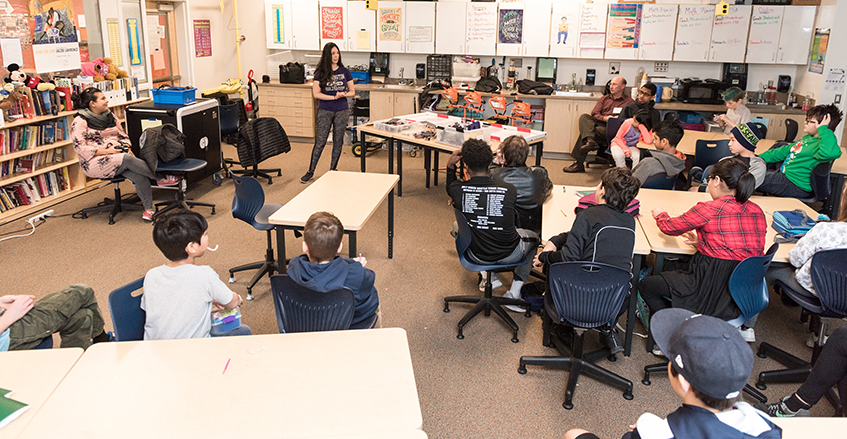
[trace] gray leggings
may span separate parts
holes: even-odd
[[[115,175],[119,175],[128,179],[135,185],[137,194],[140,199],[142,204],[145,209],[153,209],[153,205],[152,190],[150,180],[156,178],[155,174],[150,170],[146,162],[128,154],[124,154],[123,160],[121,165],[116,171]]]
[[[309,172],[314,172],[327,141],[330,129],[332,127],[333,135],[333,146],[330,170],[336,170],[338,161],[342,152],[344,131],[346,129],[349,116],[349,109],[335,112],[321,109],[319,109],[317,114],[316,123],[316,142],[312,151],[311,160],[309,168]]]

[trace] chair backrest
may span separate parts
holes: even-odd
[[[798,132],[799,128],[799,124],[796,120],[789,118],[785,118],[786,135],[784,141],[789,143],[794,141]]]
[[[758,122],[751,122],[760,132],[762,136],[762,138],[766,138],[767,134],[767,127],[765,124]]]
[[[663,120],[666,121],[677,121],[679,118],[679,114],[675,111],[667,111],[664,116]]]
[[[825,199],[829,196],[831,192],[830,175],[833,162],[823,162],[818,164],[814,167],[810,177],[813,195],[814,197],[814,202],[820,201]]]
[[[224,136],[237,132],[239,127],[239,115],[238,104],[229,104],[219,106],[219,115],[221,135]]]
[[[259,181],[253,177],[245,176],[238,176],[233,174],[232,177],[235,188],[235,192],[232,204],[232,214],[234,218],[244,221],[256,227],[260,225],[255,219],[256,215],[263,207],[265,198],[263,189]]]
[[[641,189],[656,189],[673,190],[675,186],[675,183],[679,175],[668,176],[670,175],[663,173],[659,173],[651,176],[646,179],[642,184]]]
[[[454,208],[454,213],[457,221],[458,229],[458,233],[456,237],[456,249],[462,266],[469,271],[482,271],[515,266],[522,265],[528,262],[529,256],[518,262],[507,264],[498,264],[488,263],[478,260],[468,251],[473,238],[473,234],[465,216],[460,210]]]
[[[769,302],[768,289],[764,278],[774,255],[780,244],[773,244],[764,255],[745,258],[735,268],[729,279],[729,290],[734,301],[741,311],[741,316],[728,322],[739,328],[746,321],[766,308]]]
[[[297,284],[288,275],[274,275],[270,277],[278,326],[280,333],[308,332],[342,330],[349,329],[353,319],[355,303],[352,291],[344,289],[323,293],[310,290]]]
[[[729,139],[715,141],[699,139],[696,142],[694,166],[697,166],[703,169],[718,162],[721,158],[733,155],[729,149]]]
[[[616,135],[620,127],[623,123],[624,119],[618,117],[614,117],[607,120],[606,127],[606,145],[610,146],[612,140]]]
[[[255,118],[244,124],[239,128],[236,146],[240,164],[244,167],[254,166],[270,157],[291,151],[290,142],[287,135],[277,119],[272,117]]]
[[[814,254],[811,263],[811,277],[813,285],[824,310],[823,316],[843,317],[847,316],[847,249],[833,249],[820,251]]]
[[[111,292],[108,298],[115,339],[118,341],[138,341],[143,340],[146,313],[141,307],[141,295],[135,296],[131,294],[143,287],[144,276]]]
[[[561,262],[550,266],[548,277],[548,292],[551,294],[562,323],[567,322],[572,325],[583,328],[594,328],[614,322],[630,287],[629,282],[631,278],[630,272],[608,264],[583,262]]]

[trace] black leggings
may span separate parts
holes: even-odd
[[[813,367],[809,376],[805,382],[796,393],[799,398],[810,405],[816,404],[826,393],[830,389],[837,384],[842,406],[847,408],[847,327],[835,329],[827,340],[816,363]]]
[[[330,166],[330,170],[336,170],[338,161],[342,152],[344,131],[345,131],[349,117],[349,109],[335,112],[326,110],[319,109],[316,118],[316,141],[312,151],[309,172],[314,173],[317,165],[327,141],[330,130],[332,127],[333,137],[333,146]]]
[[[642,279],[639,285],[639,293],[650,310],[650,314],[653,315],[658,311],[672,306],[670,299],[672,291],[670,287],[661,275],[653,275]]]

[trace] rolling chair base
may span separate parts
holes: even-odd
[[[668,362],[650,365],[644,367],[644,377],[641,383],[647,386],[651,385],[650,374],[653,373],[667,373]],[[767,402],[767,397],[749,384],[745,384],[744,392],[763,404]]]
[[[492,310],[513,330],[513,338],[510,340],[514,343],[518,343],[518,326],[514,321],[502,307],[502,305],[512,305],[526,307],[525,317],[531,317],[530,305],[527,301],[520,299],[516,299],[499,296],[492,296],[491,276],[490,271],[487,277],[484,296],[450,296],[444,298],[444,313],[450,312],[449,307],[449,302],[470,303],[477,304],[469,311],[468,311],[458,324],[458,330],[457,339],[464,339],[463,330],[464,326],[479,313],[485,311],[485,316],[489,316]]]
[[[144,210],[142,205],[136,204],[140,199],[134,194],[126,199],[122,199],[120,188],[118,183],[114,183],[114,190],[115,194],[114,199],[106,198],[103,201],[104,205],[83,209],[80,213],[81,218],[86,219],[89,213],[110,211],[108,224],[111,225],[115,224],[115,218],[118,213],[125,211],[139,211]]]
[[[248,294],[246,300],[253,301],[252,289],[259,280],[266,274],[270,277],[275,273],[285,274],[279,269],[279,265],[274,257],[273,249],[271,243],[271,231],[267,231],[268,245],[266,252],[266,260],[242,265],[229,269],[229,283],[235,283],[234,273],[243,271],[259,269],[248,283],[247,288]]]
[[[272,177],[268,174],[272,173],[276,173],[277,177],[281,177],[281,168],[261,169],[251,169],[247,168],[235,170],[235,169],[228,168],[228,172],[231,174],[234,174],[246,176],[251,176],[255,178],[260,177],[267,178],[269,186],[272,182]],[[229,166],[236,165],[240,165],[240,162],[230,159],[225,159],[225,163]]]

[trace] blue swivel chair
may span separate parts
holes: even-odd
[[[111,292],[109,296],[109,305],[114,331],[114,336],[116,341],[138,341],[143,340],[146,313],[141,307],[141,295],[133,296],[132,293],[143,288],[144,276]]]
[[[278,326],[280,333],[308,332],[342,330],[349,329],[354,315],[355,303],[352,291],[344,289],[323,293],[310,290],[297,284],[288,275],[275,275],[270,277]]]
[[[526,365],[536,365],[570,369],[563,407],[569,410],[573,408],[573,395],[580,375],[585,374],[603,383],[623,390],[623,397],[628,400],[633,399],[632,382],[593,363],[605,356],[613,362],[615,357],[607,347],[587,353],[583,351],[585,331],[607,325],[614,326],[623,303],[629,292],[631,275],[629,271],[608,264],[587,262],[562,262],[550,265],[543,317],[543,345],[549,347],[555,347],[562,356],[524,356],[520,358],[518,372],[523,375],[527,372]],[[572,327],[574,331],[572,343],[555,328],[559,326]]]
[[[196,206],[200,206],[211,207],[213,216],[215,213],[215,205],[210,203],[206,203],[187,200],[185,196],[186,184],[185,178],[188,173],[200,170],[207,166],[207,162],[203,160],[191,158],[181,158],[168,162],[159,162],[157,167],[156,172],[176,176],[178,180],[176,187],[176,195],[174,200],[155,204],[156,212],[154,215],[154,220],[169,210],[180,208],[185,209]]]
[[[461,211],[454,209],[459,229],[456,239],[456,247],[460,262],[465,269],[475,272],[486,272],[486,281],[484,291],[484,296],[450,296],[444,298],[444,313],[450,312],[449,307],[449,302],[471,303],[476,305],[459,321],[457,339],[464,339],[463,328],[476,315],[484,311],[485,316],[490,316],[490,312],[494,311],[513,331],[512,342],[518,343],[518,326],[501,305],[514,305],[524,307],[526,311],[526,317],[531,317],[530,304],[524,300],[508,298],[500,296],[492,296],[491,274],[497,270],[512,268],[528,263],[529,256],[520,261],[512,264],[490,264],[477,260],[468,250],[471,244],[472,232],[465,217]]]
[[[281,273],[279,266],[274,256],[272,241],[272,231],[275,227],[268,222],[268,217],[281,208],[281,204],[264,204],[264,192],[258,180],[252,177],[240,177],[232,174],[235,190],[232,206],[232,214],[234,218],[239,219],[249,224],[258,230],[267,232],[267,244],[265,260],[235,267],[229,270],[230,277],[229,282],[234,284],[235,280],[234,273],[247,270],[258,270],[248,284],[247,289],[248,293],[247,300],[253,300],[252,289],[258,281],[266,274],[272,276],[275,272]]]
[[[705,170],[708,166],[713,165],[723,158],[729,156],[733,155],[729,148],[729,140],[721,140],[713,141],[700,139],[696,141],[695,150],[695,155],[693,167],[698,167]],[[689,186],[691,182],[691,177],[689,174]]]
[[[643,189],[651,189],[674,190],[675,185],[678,175],[670,176],[664,173],[658,173],[660,174],[655,174],[647,178],[643,183],[641,187]]]
[[[766,125],[760,122],[752,122],[753,125],[757,127],[762,136],[762,138],[766,138],[768,129]]]
[[[100,180],[113,182],[114,190],[114,199],[105,198],[101,205],[84,209],[80,213],[81,218],[86,219],[89,213],[110,211],[109,218],[109,225],[115,224],[115,216],[122,211],[139,211],[144,209],[142,205],[130,203],[122,198],[120,187],[120,183],[127,179],[119,174],[112,178],[104,178]]]

